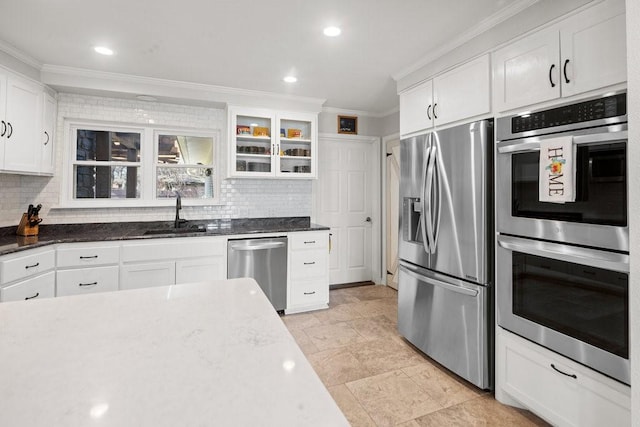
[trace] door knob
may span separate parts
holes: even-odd
[[[372,221],[371,217],[366,217],[365,221],[371,223],[369,222],[373,222]]]

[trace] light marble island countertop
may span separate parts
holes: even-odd
[[[0,424],[16,426],[273,426],[348,426],[347,421],[253,278],[217,281],[0,304]]]

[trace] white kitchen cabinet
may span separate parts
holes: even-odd
[[[201,237],[158,239],[134,241],[125,241],[122,245],[122,261],[120,279],[120,289],[130,289],[144,287],[157,286],[226,278],[226,237],[204,236]]]
[[[498,327],[496,331],[496,399],[503,400],[504,393],[554,425],[587,427],[608,425],[615,426],[630,426],[630,387],[618,382]]]
[[[233,107],[228,109],[230,142],[228,160],[228,175],[232,177],[259,178],[297,178],[308,179],[317,177],[317,114],[289,112]]]
[[[46,92],[42,92],[42,131],[41,136],[42,152],[42,156],[40,168],[40,172],[45,175],[53,175],[55,171],[55,125],[57,110],[57,102],[55,98]]]
[[[618,0],[609,0],[599,4],[550,27],[532,34],[493,53],[493,88],[494,110],[502,112],[535,104],[563,97],[567,97],[599,89],[626,81],[626,43],[624,3]]]
[[[316,231],[312,232],[304,232],[288,233],[288,280],[287,305],[286,314],[328,308],[329,296],[329,269],[328,265],[329,255],[329,231]]]
[[[50,298],[55,296],[55,271],[51,271],[43,274],[33,276],[25,280],[0,288],[0,302],[18,301],[22,301],[45,298]]]
[[[441,126],[461,120],[483,115],[491,112],[490,70],[489,55],[484,55],[459,66],[400,94],[400,135],[405,135],[427,130],[435,126]]]
[[[4,256],[0,260],[0,285],[8,284],[12,282],[26,279],[49,271],[55,269],[55,250],[49,248],[44,249],[36,249]]]
[[[111,291],[116,291],[119,287],[120,244],[113,242],[89,242],[87,243],[72,243],[59,245],[56,249],[56,296],[63,296]]]

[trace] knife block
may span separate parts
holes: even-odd
[[[27,213],[23,213],[23,214],[17,229],[16,234],[22,236],[37,236],[39,232],[39,226],[38,224],[31,226],[28,218]]]

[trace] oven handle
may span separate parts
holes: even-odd
[[[629,273],[629,255],[625,254],[572,246],[561,244],[520,238],[509,236],[499,235],[497,239],[499,246],[505,249],[518,252],[580,264],[625,273]]]
[[[618,131],[616,132],[608,132],[586,135],[574,136],[573,143],[577,145],[600,143],[604,143],[608,142],[628,139],[628,131]],[[530,151],[536,151],[540,149],[539,140],[535,141],[522,142],[512,141],[503,142],[498,144],[498,153],[503,154],[508,153]]]

